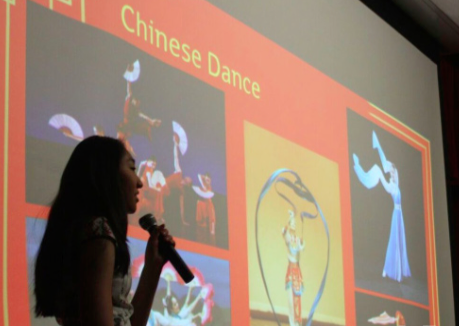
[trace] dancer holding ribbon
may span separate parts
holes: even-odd
[[[320,218],[324,229],[327,240],[327,245],[326,264],[320,284],[319,288],[309,311],[307,318],[306,326],[311,326],[314,314],[321,299],[326,283],[330,258],[330,234],[327,222],[320,206],[310,191],[302,181],[299,175],[294,171],[287,169],[278,169],[268,178],[263,187],[258,198],[255,214],[255,240],[260,271],[267,296],[276,321],[279,326],[281,325],[273,304],[268,287],[264,271],[259,242],[259,211],[264,198],[270,189],[274,189],[279,196],[292,207],[289,211],[289,224],[283,228],[282,232],[288,251],[288,266],[285,281],[289,296],[289,320],[290,326],[298,326],[302,325],[301,306],[301,297],[303,293],[303,281],[300,268],[300,251],[304,250],[305,246],[303,239],[296,235],[296,222],[295,217],[297,214],[301,218],[302,226],[302,231],[305,224],[305,220]],[[294,203],[298,198],[312,205],[313,210],[298,210]],[[279,190],[278,185],[292,190],[295,196],[291,195]]]
[[[408,259],[404,223],[401,201],[401,194],[399,186],[399,182],[398,171],[395,164],[387,160],[375,132],[373,130],[372,138],[373,144],[373,148],[377,149],[383,169],[376,164],[366,173],[361,166],[357,155],[353,153],[354,169],[359,180],[367,189],[371,189],[381,183],[387,193],[391,195],[394,204],[394,208],[392,214],[392,218],[390,234],[386,252],[386,256],[382,276],[401,282],[405,278],[411,277],[411,273]],[[390,173],[389,181],[387,181],[384,173]]]
[[[283,228],[282,232],[288,251],[288,267],[285,279],[285,287],[288,292],[289,312],[289,320],[290,326],[297,326],[301,325],[301,298],[303,291],[303,281],[301,271],[299,264],[300,252],[304,250],[305,246],[302,237],[298,237],[296,234],[296,226],[295,215],[293,211],[289,210],[289,218],[288,225]]]

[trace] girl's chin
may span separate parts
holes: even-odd
[[[137,207],[136,206],[132,209],[128,209],[128,214],[133,214],[137,211]]]

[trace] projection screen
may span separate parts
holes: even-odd
[[[133,292],[143,266],[147,233],[139,227],[138,218],[149,211],[166,224],[176,240],[178,251],[197,276],[191,284],[184,284],[169,263],[163,269],[148,325],[454,325],[454,311],[437,66],[359,1],[313,1],[95,0],[6,0],[0,3],[1,30],[0,87],[3,101],[1,121],[2,209],[2,320],[5,325],[56,325],[55,319],[34,317],[33,272],[36,255],[46,223],[48,209],[56,194],[62,171],[74,147],[84,138],[96,134],[122,139],[136,161],[138,174],[147,177],[136,213],[129,217],[128,237],[132,261]],[[168,313],[161,298],[172,292],[180,307],[180,317]]]

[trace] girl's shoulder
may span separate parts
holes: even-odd
[[[117,242],[116,238],[112,230],[106,217],[100,216],[92,217],[87,220],[83,228],[81,237],[81,241],[87,241],[95,239],[105,238],[114,242],[115,246]]]

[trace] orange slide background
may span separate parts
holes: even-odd
[[[244,123],[249,122],[338,164],[341,217],[343,269],[346,325],[355,325],[355,292],[359,290],[354,285],[349,171],[346,109],[350,108],[362,116],[408,143],[422,154],[427,253],[430,323],[439,325],[439,316],[432,199],[430,147],[429,141],[371,104],[224,12],[203,0],[171,1],[115,0],[105,1],[35,0],[40,4],[73,19],[105,31],[141,49],[163,62],[187,73],[224,92],[226,109],[229,249],[225,250],[177,239],[177,248],[228,260],[230,269],[232,325],[248,325],[250,320],[249,299],[245,178]],[[1,249],[1,304],[0,317],[5,325],[29,325],[25,222],[26,216],[44,218],[46,208],[25,203],[25,80],[26,8],[27,2],[23,0],[0,1],[0,44],[6,44],[6,51],[0,51],[0,100],[0,144],[0,198],[2,210],[0,227]],[[153,19],[155,27],[200,51],[203,60],[201,69],[152,45],[123,27],[121,16],[122,7],[127,4],[140,13],[143,20]],[[259,99],[210,75],[207,70],[207,51],[217,54],[222,65],[226,65],[260,84]],[[146,233],[135,227],[130,227],[129,236],[145,240]]]

